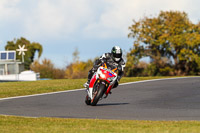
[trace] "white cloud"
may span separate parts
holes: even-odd
[[[21,24],[21,33],[23,30],[23,34],[33,39],[38,38],[69,38],[78,36],[82,36],[86,38],[113,38],[126,37],[128,33],[128,27],[132,24],[132,20],[135,19],[137,20],[145,16],[156,15],[162,10],[177,10],[184,11],[189,14],[190,19],[195,22],[197,22],[200,15],[198,12],[200,1],[196,0],[130,0],[97,0],[93,1],[89,0],[34,0],[36,1],[28,0],[0,0],[0,19],[2,24],[6,25],[7,21],[13,22],[13,25],[17,22]],[[24,2],[27,5],[23,5]],[[26,9],[31,8],[28,10]]]
[[[197,10],[193,11],[196,7],[198,10],[198,6],[200,3],[198,0],[159,0],[108,0],[104,0],[105,4],[109,4],[109,5],[101,15],[99,21],[96,21],[91,23],[85,28],[85,32],[88,36],[87,37],[108,38],[112,37],[114,38],[127,36],[128,32],[128,28],[132,23],[133,19],[137,20],[144,17],[145,16],[154,16],[158,15],[161,10],[167,11],[172,10],[184,11],[190,15],[188,16],[192,18],[190,19],[195,22],[197,21],[197,15],[193,15],[199,12]]]
[[[37,36],[38,38],[38,35],[41,36],[54,34],[58,32],[62,27],[64,22],[64,18],[63,18],[62,14],[59,13],[59,9],[54,5],[45,0],[41,0],[36,9],[31,12],[31,15],[26,18],[25,22],[26,34],[28,34],[32,36]]]
[[[11,20],[15,19],[20,16],[21,12],[20,11],[17,7],[17,4],[21,1],[19,0],[8,0],[10,1],[6,0],[0,0],[0,20],[3,21],[7,20]]]
[[[93,22],[86,27],[85,30],[89,35],[89,36],[93,37],[95,36],[101,38],[120,37],[124,36],[127,31],[129,25],[132,20],[135,13],[134,10],[138,7],[139,3],[131,0],[121,1],[123,0],[105,0],[105,4],[108,4],[107,8],[105,8],[105,10],[101,15],[99,21]]]
[[[89,20],[89,15],[91,14],[89,8],[88,0],[83,1],[75,0],[60,0],[52,1],[44,0],[40,0],[37,7],[33,13],[32,11],[32,15],[29,16],[25,22],[26,24],[26,29],[27,29],[26,33],[32,36],[37,36],[38,38],[38,35],[42,36],[53,37],[66,36],[72,34],[76,32],[80,32],[78,28],[80,28],[81,25]]]

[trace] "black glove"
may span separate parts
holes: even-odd
[[[101,59],[101,64],[102,64],[106,63],[106,59],[102,58],[104,59]]]
[[[119,82],[121,78],[119,75],[117,78],[117,82]]]
[[[120,65],[118,65],[117,69],[119,70],[117,71],[122,71],[122,66]]]

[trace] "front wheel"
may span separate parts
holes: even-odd
[[[88,95],[87,95],[85,99],[85,103],[88,105],[91,105],[91,100]]]
[[[91,100],[91,104],[92,106],[96,106],[96,105],[99,100],[103,95],[105,91],[106,86],[104,84],[100,84],[99,89],[98,87],[94,93],[93,99]]]

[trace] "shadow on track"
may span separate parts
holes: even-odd
[[[112,106],[125,105],[130,104],[128,103],[108,103],[106,104],[98,104],[95,106]]]

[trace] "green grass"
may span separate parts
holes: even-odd
[[[86,79],[63,79],[61,80],[46,80],[42,81],[24,82],[8,82],[0,83],[0,98],[11,97],[16,96],[20,96],[27,95],[44,93],[60,91],[67,90],[78,89],[83,88],[83,85],[86,81]],[[131,82],[136,81],[153,79],[164,78],[170,78],[168,77],[123,77],[120,83]]]
[[[87,80],[83,79],[63,79],[61,80],[47,80],[41,81],[23,82],[8,82],[0,83],[0,98],[16,96],[20,96],[27,95],[45,93],[50,92],[54,92],[59,91],[76,89],[83,88],[83,83]]]
[[[123,77],[120,82],[121,83],[132,82],[145,80],[158,79],[170,78],[174,78],[176,76],[157,76],[153,77]]]
[[[105,120],[93,119],[95,120],[87,119],[72,119],[50,118],[28,118],[9,116],[0,116],[0,132],[3,133],[199,133],[200,129],[200,122],[196,121],[143,121],[123,120]]]

